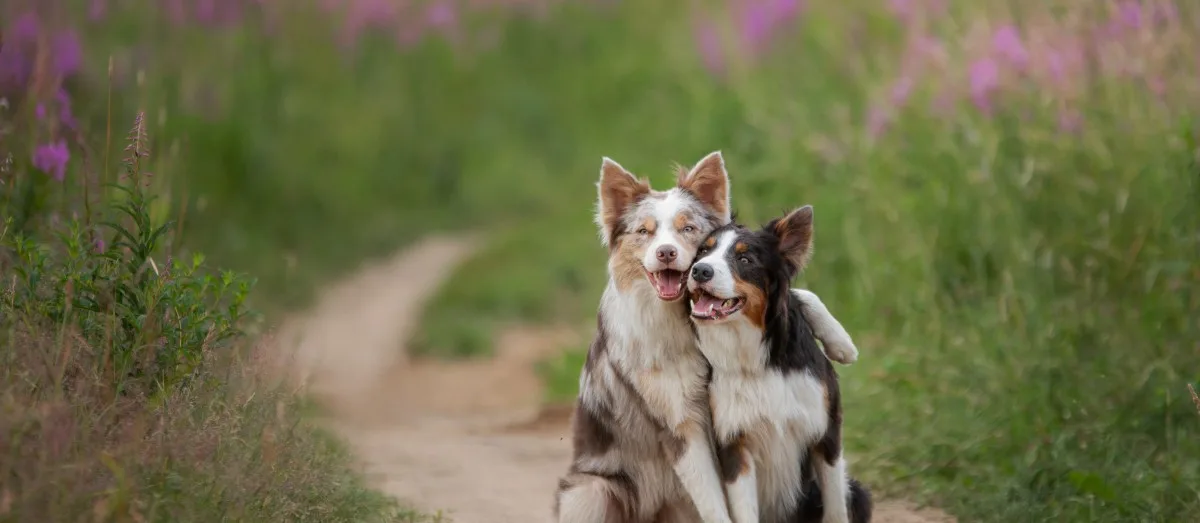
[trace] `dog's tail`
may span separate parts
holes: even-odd
[[[869,523],[872,517],[873,505],[870,491],[856,479],[850,478],[849,483],[848,516],[851,523]]]

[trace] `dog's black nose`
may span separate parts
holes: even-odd
[[[706,263],[699,263],[694,266],[691,273],[692,279],[700,283],[708,282],[713,278],[714,274],[712,266]]]
[[[656,256],[658,260],[665,262],[670,262],[676,259],[678,253],[676,247],[669,245],[662,245],[656,251]]]

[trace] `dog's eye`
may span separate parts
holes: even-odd
[[[744,256],[738,258],[738,262],[744,264],[749,264],[750,262],[749,258]]]
[[[644,227],[637,229],[637,234],[641,235],[645,235],[649,233],[648,229]]]
[[[690,233],[695,231],[695,227],[691,226],[692,225],[688,225],[683,228],[683,232],[686,233]]]

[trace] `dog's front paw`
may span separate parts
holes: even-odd
[[[848,339],[830,340],[823,340],[826,354],[831,361],[847,365],[856,362],[858,355],[858,351],[852,340]]]

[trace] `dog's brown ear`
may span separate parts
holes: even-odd
[[[793,266],[798,273],[807,263],[811,253],[813,238],[813,209],[811,205],[806,205],[792,211],[782,218],[775,221],[772,227],[774,233],[779,239],[779,251]]]
[[[687,191],[715,212],[723,225],[731,222],[731,208],[728,176],[724,163],[722,153],[717,150],[703,157],[690,171],[679,170],[677,186]]]
[[[651,189],[647,181],[636,177],[610,158],[603,157],[598,185],[598,206],[595,220],[600,229],[602,243],[606,246],[610,246],[614,240],[624,214],[643,197],[650,193]]]

